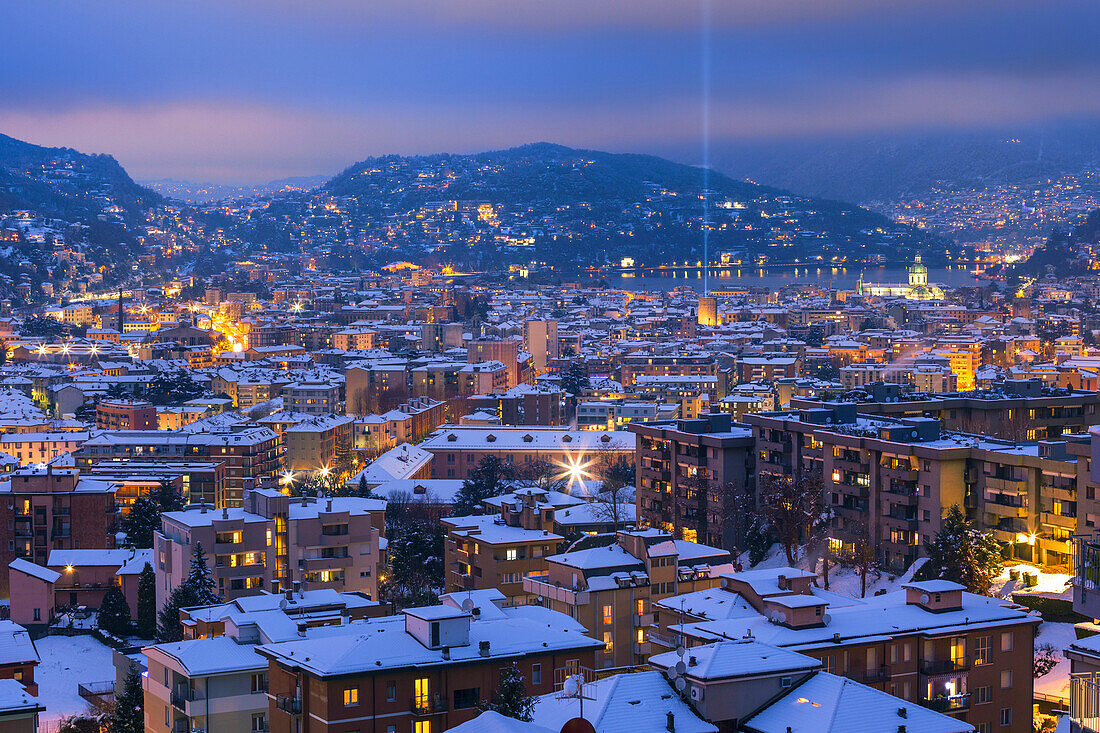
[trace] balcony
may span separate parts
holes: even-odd
[[[646,656],[650,655],[650,646],[649,642],[639,642],[635,641],[633,644],[633,652],[635,655]]]
[[[885,665],[880,666],[868,669],[861,669],[849,670],[846,676],[855,681],[868,685],[880,683],[887,681],[891,676],[889,667]]]
[[[968,670],[970,666],[968,657],[961,657],[960,658],[944,660],[921,660],[919,664],[920,673],[926,675],[943,674]]]
[[[920,699],[918,703],[922,706],[940,713],[948,713],[959,712],[967,710],[971,704],[969,702],[970,694],[968,693],[945,697],[941,697],[932,699]]]
[[[554,600],[571,606],[586,605],[589,601],[589,595],[587,590],[574,589],[547,582],[548,575],[524,577],[522,581],[524,591],[529,594],[539,596],[548,600]]]
[[[322,534],[319,535],[318,545],[327,547],[332,546],[346,545],[351,541],[349,533],[337,534]]]
[[[304,558],[304,568],[308,571],[327,570],[347,568],[352,566],[353,562],[353,558],[349,556],[345,557],[321,558]]]
[[[448,699],[437,694],[438,695],[417,697],[410,699],[410,712],[415,716],[421,716],[432,715],[446,712],[448,708]]]
[[[276,695],[276,708],[289,714],[294,715],[300,715],[302,712],[302,701],[301,697],[294,696]]]
[[[677,636],[670,633],[663,633],[655,629],[651,629],[647,634],[648,643],[655,644],[672,649],[677,648],[679,641]]]
[[[1040,516],[1040,520],[1042,524],[1068,529],[1072,531],[1076,530],[1077,522],[1077,518],[1075,517],[1047,512],[1042,512]]]
[[[648,627],[652,625],[654,621],[653,613],[646,613],[642,614],[633,614],[632,621],[634,627]]]

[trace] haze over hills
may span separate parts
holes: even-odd
[[[206,203],[223,200],[235,200],[255,196],[272,195],[285,191],[304,191],[319,187],[331,179],[330,175],[314,175],[289,177],[255,185],[237,185],[183,181],[167,178],[140,182],[145,186],[166,197],[190,203]]]
[[[756,142],[729,147],[716,154],[716,166],[732,175],[812,195],[863,203],[872,201],[921,196],[934,188],[966,188],[1021,184],[1100,167],[1100,125],[1070,123],[1037,127],[1019,127],[970,132],[939,132],[835,138],[773,144]]]

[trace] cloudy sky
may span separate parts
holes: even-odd
[[[702,0],[199,0],[115,0],[107,2],[37,0],[4,3],[0,70],[0,132],[37,143],[114,154],[135,177],[252,184],[290,175],[330,174],[368,155],[389,153],[470,152],[544,140],[581,147],[666,154],[695,163],[701,126]],[[1067,117],[1100,119],[1100,2],[1088,0],[711,0],[712,145],[929,128],[975,128]]]

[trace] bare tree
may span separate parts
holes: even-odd
[[[594,472],[600,484],[599,488],[592,497],[593,512],[596,517],[610,523],[615,531],[627,524],[630,518],[626,508],[635,502],[635,464],[625,455],[612,449],[600,449],[594,467]]]
[[[825,529],[830,512],[825,499],[821,480],[815,476],[801,472],[793,476],[762,474],[759,478],[760,509],[775,533],[784,549],[788,563],[793,566],[795,561],[794,550],[798,545],[812,541]]]

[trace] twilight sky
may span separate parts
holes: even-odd
[[[470,152],[544,140],[581,147],[664,154],[697,164],[701,121],[700,0],[242,0],[36,0],[4,3],[0,63],[0,132],[33,142],[114,154],[134,177],[251,184],[289,175],[331,174],[369,155],[391,153]],[[837,135],[1030,123],[1064,117],[1100,119],[1100,2],[1086,0],[712,0],[712,145]]]

